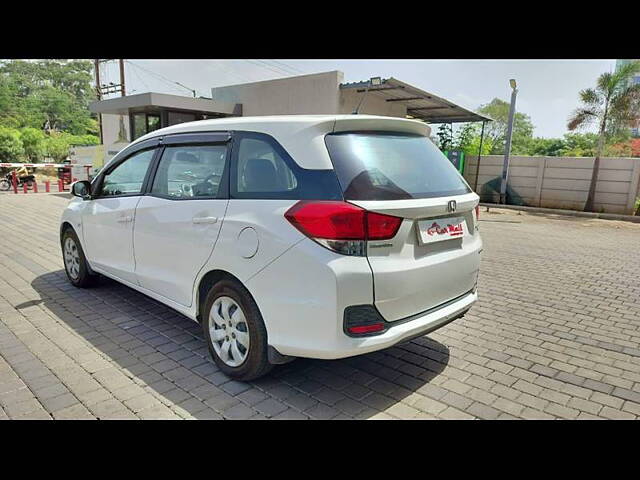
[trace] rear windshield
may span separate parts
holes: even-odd
[[[330,133],[324,138],[346,200],[387,200],[425,198],[464,194],[471,192],[456,169],[440,150],[427,137],[394,133]]]

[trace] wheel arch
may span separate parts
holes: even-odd
[[[77,233],[70,222],[68,221],[63,221],[60,226],[59,234],[60,240],[61,241],[62,241],[62,237],[64,233],[67,229],[71,229],[77,236]]]
[[[200,323],[202,321],[201,314],[202,305],[210,289],[218,282],[225,279],[233,280],[239,284],[253,297],[243,282],[239,278],[227,271],[219,269],[215,269],[209,271],[201,277],[195,292],[196,296],[195,300],[196,318]]]
[[[87,268],[91,275],[95,275],[96,273],[92,268],[88,259],[86,256],[86,250],[84,250],[83,240],[71,223],[71,222],[67,220],[63,220],[60,225],[59,236],[61,249],[63,247],[62,243],[64,232],[69,229],[74,233],[77,238],[80,245],[83,250],[85,256]]]

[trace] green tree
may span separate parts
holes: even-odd
[[[19,127],[21,122],[21,118],[23,114],[16,101],[17,95],[17,88],[15,84],[11,79],[4,75],[0,75],[0,126],[15,128]]]
[[[491,145],[491,149],[490,153],[498,155],[504,154],[510,104],[498,98],[494,98],[490,103],[480,106],[478,112],[486,115],[494,120],[486,124],[485,135]],[[529,142],[532,138],[534,127],[529,116],[523,113],[515,111],[511,150],[512,154],[526,154]]]
[[[546,138],[536,137],[531,139],[528,145],[526,155],[543,156],[560,156],[562,151],[566,146],[564,139],[554,138]]]
[[[87,145],[98,145],[100,142],[98,136],[90,134],[83,135],[69,135],[68,138],[70,145],[84,146]]]
[[[25,156],[28,161],[33,163],[38,162],[41,160],[45,153],[45,136],[42,131],[31,127],[25,127],[20,133]]]
[[[564,135],[564,139],[565,147],[558,153],[562,156],[579,157],[588,157],[595,156],[598,140],[598,135],[593,133],[568,133]]]
[[[453,130],[451,124],[441,124],[438,129],[436,134],[438,146],[442,151],[448,150],[452,147],[453,139]]]
[[[459,128],[458,128],[455,134],[452,148],[455,150],[459,150],[463,151],[468,154],[474,138],[478,133],[476,124],[472,123],[465,123]]]
[[[465,154],[470,155],[477,155],[480,149],[480,142],[481,138],[479,134],[478,135],[474,135],[467,148],[465,148]],[[485,137],[482,141],[482,148],[481,155],[490,155],[493,149],[492,139]]]
[[[88,110],[88,104],[96,98],[91,83],[92,63],[85,60],[54,60],[32,61],[11,60],[0,62],[0,125],[15,127],[31,127],[47,131],[66,131],[73,134],[97,134],[97,123]]]
[[[19,131],[15,129],[0,126],[0,161],[9,163],[10,162],[21,162],[24,151]]]
[[[607,139],[632,125],[640,119],[640,84],[631,85],[630,80],[636,73],[640,73],[640,62],[631,62],[613,73],[605,72],[598,78],[596,87],[583,90],[579,93],[582,106],[576,109],[569,118],[567,126],[571,131],[597,123],[598,127],[598,141],[590,186],[584,211],[593,211],[596,185],[599,171],[600,161]]]

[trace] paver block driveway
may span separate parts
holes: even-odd
[[[481,232],[485,242],[479,288],[480,300],[467,315],[432,334],[378,353],[336,361],[301,360],[276,368],[269,376],[250,383],[234,382],[221,373],[210,360],[198,325],[163,305],[106,278],[95,288],[80,291],[66,282],[58,239],[59,217],[69,197],[56,194],[6,195],[0,196],[0,394],[0,418],[77,419],[194,418],[208,419],[405,418],[631,418],[640,416],[640,224],[523,213],[481,209]]]

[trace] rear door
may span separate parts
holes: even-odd
[[[476,227],[475,207],[479,199],[448,160],[427,137],[397,133],[348,132],[327,135],[326,143],[346,200],[367,210],[403,218],[401,226],[393,239],[384,241],[369,241],[367,254],[374,278],[374,295],[376,307],[388,321],[399,320],[437,307],[470,292],[476,283],[479,264],[480,239]]]
[[[141,286],[185,306],[191,306],[194,280],[211,254],[217,241],[228,203],[228,133],[219,134],[179,135],[163,138],[163,148],[149,192],[137,205],[134,229],[134,250],[137,280]]]

